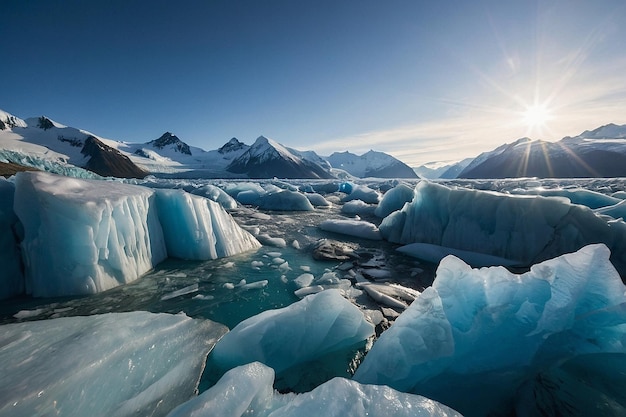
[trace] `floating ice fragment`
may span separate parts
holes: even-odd
[[[373,334],[373,326],[367,322],[358,308],[341,296],[338,290],[327,290],[308,297],[287,307],[276,310],[268,310],[241,322],[217,344],[212,354],[213,359],[223,369],[227,369],[256,360],[263,362],[279,373],[291,367],[365,340]]]
[[[364,221],[336,219],[326,220],[319,224],[320,229],[331,232],[348,235],[361,238],[373,240],[382,240],[382,236],[378,228],[374,224]]]
[[[166,294],[161,297],[161,301],[167,300],[184,295],[199,291],[198,290],[198,284],[196,283],[175,291]]]

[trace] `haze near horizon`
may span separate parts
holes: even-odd
[[[248,144],[261,134],[294,148],[315,151],[323,155],[346,150],[360,154],[371,149],[389,153],[413,167],[431,161],[450,161],[473,156],[523,136],[552,141],[609,123],[626,124],[626,55],[624,50],[626,6],[621,0],[582,1],[546,0],[509,3],[488,0],[431,2],[401,1],[384,4],[372,1],[346,2],[231,1],[193,2],[68,1],[61,3],[37,0],[26,2],[9,1],[4,4],[0,33],[6,51],[0,74],[3,85],[0,108],[20,117],[45,115],[62,123],[90,131],[102,137],[131,142],[147,142],[170,130],[190,145],[213,150],[235,136]]]

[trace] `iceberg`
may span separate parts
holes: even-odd
[[[252,235],[237,225],[231,216],[217,202],[179,190],[157,189],[156,194],[156,200],[159,218],[163,230],[168,256],[192,260],[206,260],[230,256],[250,250],[257,249],[262,245]]]
[[[323,230],[335,233],[348,235],[365,239],[374,240],[382,240],[382,236],[378,227],[372,223],[360,220],[336,219],[331,219],[323,221],[319,224],[319,228]]]
[[[91,294],[109,289],[136,279],[166,258],[167,254],[154,200],[154,191],[147,188],[109,181],[77,179],[40,172],[21,172],[16,175],[14,210],[24,226],[24,239],[21,244],[25,265],[25,283],[26,293],[39,297]]]
[[[230,370],[210,389],[174,409],[167,417],[218,416],[278,417],[285,416],[371,417],[461,417],[460,414],[446,406],[418,395],[402,393],[385,386],[365,385],[343,378],[334,378],[309,392],[301,394],[280,394],[273,390],[274,370],[258,362],[254,362]]]
[[[14,210],[24,228],[24,237],[21,244],[25,270],[25,293],[38,297],[94,294],[135,280],[150,270],[168,256],[196,260],[203,260],[229,256],[261,247],[260,243],[250,234],[238,226],[231,216],[216,202],[178,190],[149,188],[112,181],[75,179],[41,172],[27,172],[16,175],[15,183]],[[4,278],[3,282],[10,282],[10,278]]]
[[[84,317],[72,317],[4,325],[0,327],[0,362],[3,368],[0,378],[0,415],[13,417],[42,415],[85,416],[132,416],[141,415],[164,416],[182,402],[193,397],[196,392],[207,354],[215,343],[228,330],[225,326],[206,320],[194,320],[183,314],[156,314],[145,312],[115,313]]]
[[[366,203],[371,204],[378,204],[380,200],[381,196],[379,192],[365,185],[355,185],[347,183],[348,184],[341,184],[340,191],[348,193],[342,200],[344,202],[348,202],[354,200],[360,200]]]
[[[476,252],[516,261],[521,265],[528,266],[577,250],[588,244],[605,243],[612,252],[611,262],[626,277],[626,223],[618,220],[609,221],[597,215],[588,207],[569,203],[567,199],[541,196],[515,196],[493,192],[448,187],[422,180],[416,187],[413,201],[384,218],[379,228],[383,238],[391,242],[406,245],[412,243],[423,243],[471,252]]]
[[[473,269],[453,256],[446,257],[439,266],[434,283],[421,294],[378,339],[355,373],[354,379],[360,383],[383,384],[398,390],[423,395],[450,406],[468,416],[480,416],[499,413],[506,415],[513,409],[515,396],[521,385],[541,371],[580,355],[599,353],[626,353],[626,307],[626,288],[609,260],[610,252],[604,244],[588,245],[576,252],[534,265],[527,273],[516,275],[501,267]]]
[[[237,208],[237,204],[236,200],[220,188],[216,186],[208,184],[202,186],[189,191],[193,194],[202,196],[218,203],[223,207],[228,210]]]
[[[375,327],[367,321],[359,309],[343,297],[338,290],[330,289],[309,296],[287,307],[274,310],[268,310],[243,321],[234,328],[217,344],[211,356],[219,368],[226,370],[255,361],[261,362],[271,367],[279,374],[289,369],[328,354],[346,349],[373,336]]]
[[[313,211],[314,209],[313,205],[305,195],[299,192],[287,190],[283,190],[276,192],[271,192],[260,196],[254,204],[260,208],[258,209],[269,210],[292,211]]]
[[[414,194],[414,190],[410,187],[404,184],[399,184],[385,193],[382,198],[382,199],[376,208],[374,214],[378,217],[382,218],[386,217],[393,212],[402,209],[405,203],[408,203],[412,201]]]

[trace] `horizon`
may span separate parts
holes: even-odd
[[[3,90],[0,108],[22,119],[44,115],[60,123],[92,132],[103,138],[142,144],[171,131],[187,144],[207,150],[216,149],[233,137],[247,143],[262,135],[294,149],[311,150],[325,156],[346,150],[359,155],[371,149],[390,154],[413,168],[428,163],[461,160],[523,137],[553,141],[612,123],[626,124],[626,59],[622,44],[626,36],[626,4],[618,0],[584,1],[540,0],[510,5],[488,0],[467,4],[456,0],[440,4],[400,1],[391,8],[371,1],[352,3],[275,1],[270,3],[214,1],[209,4],[153,2],[91,2],[69,1],[57,6],[38,0],[25,4],[18,2],[3,6],[4,19],[0,34],[11,56],[0,68]]]

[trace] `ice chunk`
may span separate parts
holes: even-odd
[[[313,275],[309,273],[305,273],[300,275],[293,281],[295,285],[299,288],[302,288],[307,287],[311,285],[314,279]]]
[[[424,243],[471,252],[476,252],[518,261],[527,266],[567,253],[575,251],[590,243],[604,243],[612,250],[611,260],[619,271],[626,275],[626,223],[619,221],[608,222],[593,213],[591,209],[581,205],[569,204],[566,200],[539,196],[514,196],[498,193],[447,187],[422,180],[416,187],[413,201],[384,219],[379,228],[384,238],[397,244]]]
[[[382,240],[382,236],[378,228],[373,224],[365,221],[355,220],[333,219],[323,221],[318,226],[323,230],[335,233],[343,234],[372,240]]]
[[[528,273],[516,275],[501,267],[472,269],[456,257],[449,256],[441,262],[433,285],[422,293],[379,338],[358,369],[354,378],[361,383],[385,384],[402,391],[422,394],[453,407],[467,415],[507,414],[513,406],[515,395],[521,383],[539,371],[576,355],[591,353],[626,352],[626,330],[625,287],[609,260],[609,252],[603,244],[586,246],[580,251],[534,265]]]
[[[14,208],[24,227],[25,236],[21,245],[26,267],[26,293],[42,297],[96,293],[134,280],[151,269],[166,257],[166,250],[154,200],[154,191],[147,188],[110,181],[82,180],[40,172],[21,172],[16,175],[16,186]]]
[[[20,294],[24,293],[24,278],[22,270],[21,254],[19,248],[19,236],[23,228],[13,210],[14,195],[15,189],[14,184],[0,177],[0,300],[5,299]]]
[[[204,260],[230,256],[261,247],[260,243],[249,233],[237,225],[233,218],[216,202],[187,193],[181,190],[174,190],[160,189],[156,190],[159,218],[163,229],[168,255],[178,258],[196,260]]]
[[[306,417],[311,416],[396,417],[452,417],[461,415],[446,406],[418,395],[402,393],[385,386],[365,385],[343,378],[335,378],[306,393],[300,394],[280,394],[273,389],[274,370],[258,362],[254,362],[236,368],[225,374],[217,384],[199,396],[179,406],[170,413],[167,417],[187,417],[204,415],[227,416],[244,416],[264,417],[297,416]]]
[[[353,215],[373,215],[376,208],[376,204],[369,204],[364,202],[360,200],[351,200],[343,205],[341,211],[346,214]]]
[[[561,188],[555,189],[533,188],[529,189],[517,189],[512,192],[519,194],[548,196],[561,197],[567,198],[571,203],[576,204],[584,205],[592,209],[596,209],[602,207],[612,206],[620,202],[620,199],[594,191],[581,188],[571,189],[565,189]]]
[[[236,200],[220,188],[213,185],[207,184],[193,190],[191,194],[199,195],[207,198],[220,204],[223,208],[228,209],[233,209],[237,208],[237,204]]]
[[[302,300],[282,309],[268,310],[241,322],[217,344],[212,354],[214,361],[223,369],[229,369],[233,367],[255,361],[263,362],[279,373],[291,367],[352,345],[373,335],[374,330],[372,325],[366,321],[359,309],[341,296],[338,290],[328,290],[307,297]]]
[[[360,200],[366,203],[371,204],[377,204],[380,200],[381,196],[379,192],[367,186],[363,185],[353,185],[348,195],[343,198],[342,201],[346,202],[354,200]],[[341,188],[340,191],[344,191]]]
[[[293,211],[311,211],[315,209],[309,200],[304,194],[294,191],[284,190],[284,191],[269,193],[262,196],[253,204],[256,205],[261,209],[268,210]]]
[[[183,314],[174,315],[134,312],[84,317],[73,317],[5,325],[0,327],[0,362],[3,368],[0,374],[0,414],[14,416],[56,415],[71,416],[125,416],[146,415],[163,416],[184,400],[192,397],[197,387],[207,354],[216,341],[227,331],[226,327],[208,320],[202,321],[191,319]]]
[[[375,210],[375,215],[379,217],[383,218],[395,211],[402,209],[405,203],[412,201],[414,194],[413,189],[408,186],[403,184],[399,184],[384,194],[382,199]]]
[[[317,193],[305,193],[304,195],[306,196],[314,207],[318,207],[327,208],[332,207],[332,203],[327,200],[321,195]]]

